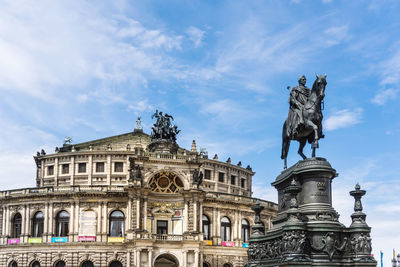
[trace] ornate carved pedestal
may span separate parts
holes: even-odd
[[[335,266],[376,266],[376,261],[371,256],[371,246],[370,229],[365,221],[366,215],[362,212],[361,197],[366,193],[356,185],[356,190],[349,192],[355,199],[355,211],[352,215],[353,223],[348,228],[339,222],[339,214],[332,208],[331,182],[338,175],[325,158],[312,158],[300,161],[280,174],[272,184],[278,191],[278,201],[279,209],[277,217],[273,221],[273,227],[264,235],[260,233],[260,225],[255,223],[252,235],[249,242],[249,267],[306,266],[322,266],[326,267]],[[256,214],[256,221],[260,211],[256,204],[253,208]]]
[[[168,140],[154,140],[156,141],[152,141],[148,146],[150,152],[165,154],[176,154],[179,147],[176,143]]]

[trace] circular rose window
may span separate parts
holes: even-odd
[[[184,186],[182,181],[178,176],[173,173],[167,172],[160,172],[155,175],[151,178],[149,182],[149,186],[152,190],[153,192],[168,193],[178,193],[182,190]]]

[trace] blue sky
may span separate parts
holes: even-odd
[[[341,221],[349,226],[353,203],[348,193],[358,181],[368,191],[364,201],[368,224],[373,227],[373,247],[375,256],[382,249],[385,253],[385,266],[389,266],[393,247],[400,251],[400,144],[399,87],[400,79],[400,3],[396,1],[301,1],[192,1],[0,1],[0,123],[2,129],[0,133],[0,178],[2,189],[34,186],[35,168],[32,156],[43,147],[49,152],[61,145],[64,137],[71,136],[76,143],[132,131],[137,116],[141,116],[147,133],[153,122],[150,117],[156,108],[173,115],[181,131],[177,143],[188,149],[193,138],[213,156],[216,152],[221,160],[231,157],[233,162],[242,161],[244,165],[250,164],[256,172],[253,183],[255,196],[276,201],[276,191],[269,185],[282,170],[280,157],[282,125],[288,110],[288,86],[295,86],[300,75],[304,74],[308,79],[307,85],[311,87],[316,74],[327,73],[327,81],[324,116],[325,139],[321,141],[317,155],[327,158],[340,174],[333,182],[334,206],[341,214]],[[292,143],[288,160],[291,165],[299,159],[296,143]],[[309,146],[304,150],[310,154]]]

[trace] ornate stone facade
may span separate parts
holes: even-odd
[[[254,172],[249,168],[209,159],[193,147],[190,151],[180,148],[174,153],[159,152],[147,149],[151,141],[150,136],[139,130],[129,133],[79,144],[66,144],[53,154],[40,153],[34,157],[37,167],[37,187],[4,191],[0,192],[0,266],[65,266],[71,267],[102,266],[155,266],[162,263],[166,266],[233,266],[244,266],[247,261],[247,242],[249,225],[253,224],[254,212],[250,209],[257,199],[252,198],[251,183]],[[267,230],[271,225],[271,219],[276,215],[278,208],[275,203],[259,200],[264,209],[259,218]],[[204,175],[202,184],[198,187],[193,180],[193,172],[198,169]],[[360,249],[360,236],[354,236],[354,249]]]

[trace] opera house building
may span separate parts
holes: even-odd
[[[252,195],[252,176],[255,174],[249,166],[243,167],[240,162],[235,164],[229,160],[219,161],[216,154],[211,160],[205,151],[198,151],[194,140],[191,149],[180,148],[176,142],[177,126],[173,126],[173,116],[155,112],[156,121],[150,135],[143,132],[139,118],[133,132],[73,145],[68,139],[61,148],[56,148],[54,153],[39,152],[34,158],[37,168],[36,175],[36,187],[10,190],[0,192],[0,266],[9,267],[103,267],[175,266],[242,267],[247,263],[247,249],[251,226],[254,220],[254,213],[251,208],[257,201]],[[278,209],[275,203],[263,200],[257,200],[264,208],[260,216],[266,230],[271,227],[271,220],[276,214]]]

